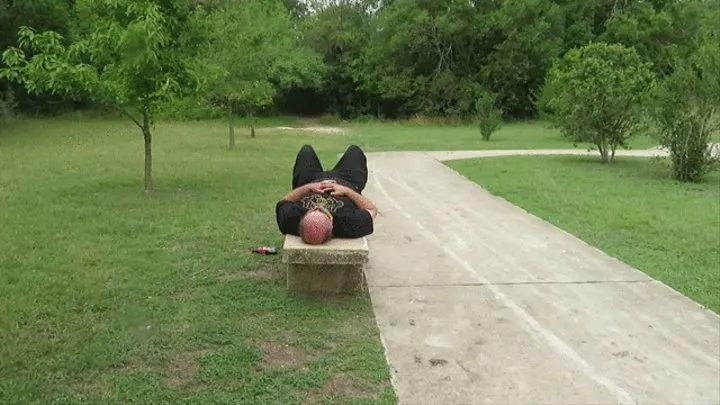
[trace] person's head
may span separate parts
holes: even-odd
[[[314,245],[318,245],[324,243],[331,238],[333,226],[332,215],[330,212],[323,208],[315,208],[308,211],[301,220],[299,226],[299,234],[304,243]]]

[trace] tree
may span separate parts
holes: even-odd
[[[74,0],[44,0],[22,1],[0,0],[0,57],[3,50],[16,44],[18,31],[21,26],[31,26],[40,31],[52,30],[68,38],[72,38],[73,24],[72,12],[74,5]],[[46,93],[31,95],[21,86],[0,78],[0,93],[11,92],[18,112],[39,113],[56,113],[67,107],[68,103],[62,96]],[[5,67],[0,59],[0,68]]]
[[[502,116],[503,111],[496,107],[496,102],[497,96],[489,92],[482,92],[477,101],[475,106],[476,112],[476,117],[482,139],[485,141],[489,141],[492,134],[499,128],[503,121]]]
[[[314,53],[300,45],[298,35],[294,29],[290,14],[281,1],[269,0],[228,0],[224,7],[214,10],[208,18],[210,33],[210,44],[206,58],[207,64],[207,72],[210,78],[206,83],[205,91],[208,96],[227,109],[229,132],[229,148],[233,149],[235,145],[233,118],[237,110],[252,115],[255,110],[272,104],[279,86],[287,86],[320,80],[321,61]],[[254,137],[254,127],[251,123],[251,136]]]
[[[385,104],[397,106],[397,116],[408,116],[418,114],[433,116],[462,116],[470,119],[476,98],[477,83],[473,80],[478,74],[480,52],[474,49],[487,29],[487,24],[478,18],[482,13],[468,2],[452,2],[397,0],[382,8],[374,17],[369,26],[369,38],[356,61],[352,74],[361,89],[381,97]]]
[[[83,27],[75,40],[67,47],[62,44],[63,36],[53,31],[38,32],[24,25],[19,31],[18,47],[8,48],[2,55],[7,68],[0,70],[0,76],[23,84],[30,93],[49,91],[55,94],[64,94],[73,98],[88,97],[96,102],[117,108],[137,125],[143,135],[145,156],[144,165],[144,190],[149,193],[153,189],[152,170],[152,136],[153,118],[158,102],[174,94],[193,91],[198,81],[194,75],[190,49],[200,44],[195,36],[193,9],[189,1],[175,0],[156,1],[142,0],[86,0],[77,4],[77,11],[83,18]],[[33,55],[28,60],[24,50],[29,50]]]
[[[540,87],[553,59],[563,52],[564,9],[550,0],[471,2],[427,0],[396,0],[381,8],[370,20],[369,40],[354,63],[353,76],[362,90],[381,97],[385,105],[396,106],[398,117],[418,114],[472,119],[473,108],[479,94],[478,88],[484,87],[497,94],[498,104],[506,114],[516,116],[531,116],[533,107],[530,92]]]
[[[669,150],[671,162],[671,172],[674,179],[685,182],[699,181],[718,161],[718,156],[714,155],[710,143],[713,132],[720,131],[720,43],[717,37],[711,37],[688,59],[677,61],[673,67],[673,73],[665,79],[654,94],[653,117],[659,128],[656,136],[664,147]]]
[[[702,0],[688,0],[680,2],[675,0],[665,1],[648,2],[638,1],[630,2],[623,8],[613,13],[607,21],[605,30],[599,39],[605,42],[622,44],[635,49],[643,60],[651,62],[655,73],[659,76],[663,76],[672,72],[672,63],[674,58],[686,58],[692,53],[695,42],[693,38],[698,31],[712,19],[711,5]]]
[[[563,53],[563,10],[552,0],[503,0],[500,8],[488,18],[492,25],[492,32],[498,34],[498,42],[491,47],[481,69],[484,85],[498,95],[498,102],[505,112],[516,117],[529,117],[534,114],[532,101],[529,94],[542,86],[544,78],[554,59]]]
[[[586,142],[597,146],[604,164],[612,162],[618,146],[627,147],[627,141],[633,134],[635,129],[642,121],[643,109],[647,100],[648,92],[654,82],[654,77],[649,64],[642,61],[634,49],[618,44],[610,44],[599,42],[570,50],[549,72],[538,103],[539,107],[546,109],[551,119],[561,130],[563,134],[576,142]]]
[[[0,133],[3,131],[8,122],[10,122],[14,115],[17,105],[14,98],[13,92],[9,90],[4,91],[6,92],[0,92]]]
[[[324,104],[325,110],[332,114],[338,114],[343,117],[362,115],[372,113],[379,109],[376,102],[378,97],[372,97],[371,92],[359,86],[355,76],[362,52],[368,41],[371,33],[369,23],[371,17],[368,6],[363,1],[347,0],[337,0],[324,2],[319,1],[312,4],[314,12],[303,19],[300,25],[303,35],[303,42],[321,56],[324,67],[322,81],[316,86],[294,89],[288,92],[288,96],[298,98],[313,97],[317,100],[315,104]],[[314,108],[303,107],[295,109],[312,113]]]

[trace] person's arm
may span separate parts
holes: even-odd
[[[281,200],[277,202],[275,209],[276,219],[279,231],[285,235],[290,234],[298,236],[299,232],[299,222],[306,211],[300,203],[286,200]]]
[[[359,209],[368,211],[373,219],[377,216],[377,207],[367,198],[361,194],[347,187],[340,185],[335,185],[331,194],[336,196],[340,196],[344,195],[351,199],[358,207]]]
[[[281,200],[296,202],[300,200],[304,197],[311,193],[312,190],[309,183],[296,188],[281,198]]]
[[[280,199],[294,202],[298,201],[309,194],[315,192],[322,193],[327,189],[332,188],[335,184],[335,180],[325,180],[320,182],[310,183],[300,186],[290,192]]]

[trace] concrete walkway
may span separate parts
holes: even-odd
[[[679,293],[490,193],[441,164],[440,160],[511,153],[500,151],[476,152],[395,152],[367,154],[371,178],[365,193],[380,207],[375,233],[369,239],[371,254],[366,276],[399,404],[720,404],[720,318]],[[517,153],[586,153],[582,151],[511,151]],[[662,153],[656,150],[618,153],[644,156]]]

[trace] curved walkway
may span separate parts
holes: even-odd
[[[370,293],[399,404],[720,404],[720,318],[684,296],[542,220],[497,197],[442,164],[442,160],[517,154],[584,154],[588,151],[525,151],[390,152],[368,153],[370,180],[365,194],[380,206],[375,232],[368,240],[372,251],[366,272]],[[664,153],[656,149],[644,151],[618,151],[618,156],[656,156]]]

